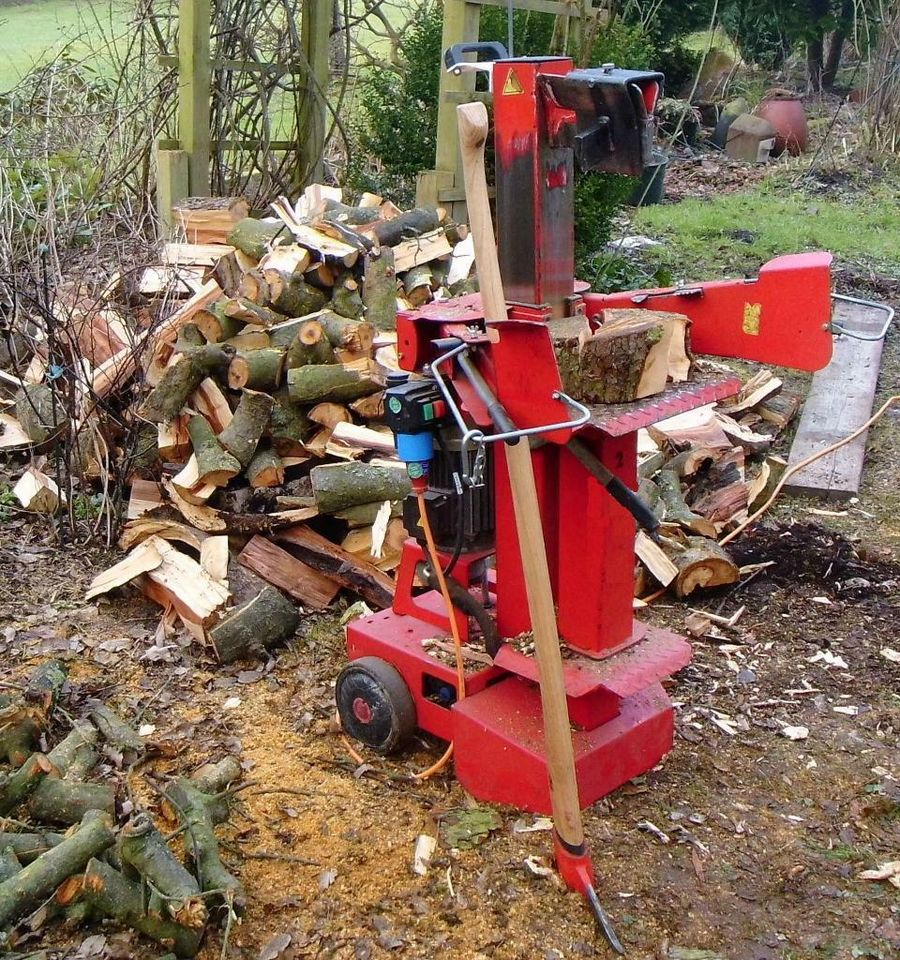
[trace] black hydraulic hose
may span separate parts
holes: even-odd
[[[502,644],[498,635],[495,622],[486,609],[460,582],[451,577],[446,577],[446,582],[453,605],[463,613],[475,619],[481,629],[486,652],[492,657],[496,656]],[[436,576],[426,564],[418,564],[417,570],[431,589],[439,589],[439,584]]]

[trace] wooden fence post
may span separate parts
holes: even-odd
[[[333,0],[305,0],[303,5],[301,31],[301,44],[309,71],[304,97],[297,119],[297,133],[300,163],[299,178],[305,178],[305,182],[317,182],[323,179],[324,166],[322,156],[324,148],[327,113],[326,100],[330,78],[329,62],[330,44],[330,34],[333,16]]]
[[[178,103],[178,135],[182,148],[188,155],[189,190],[191,196],[208,196],[210,192],[210,105],[211,83],[210,44],[211,12],[212,0],[179,0],[179,36],[178,59],[179,92]]]

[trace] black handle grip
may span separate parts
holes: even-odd
[[[464,55],[471,53],[477,53],[479,61],[492,61],[508,59],[509,55],[503,44],[493,41],[478,41],[480,42],[459,43],[453,45],[445,51],[444,56],[445,67],[449,70],[464,62]]]

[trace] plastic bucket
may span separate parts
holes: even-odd
[[[669,158],[665,155],[659,155],[654,162],[645,168],[634,189],[626,202],[632,206],[644,206],[662,203],[665,196],[665,177]]]

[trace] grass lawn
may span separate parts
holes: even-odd
[[[744,192],[642,208],[631,229],[665,240],[665,246],[645,251],[648,260],[671,271],[674,279],[695,280],[753,273],[769,258],[786,253],[826,250],[845,263],[868,268],[900,279],[900,206],[897,202],[898,176],[867,179],[849,180],[813,190],[793,185],[785,178],[773,177]]]
[[[0,3],[0,91],[8,89],[34,65],[47,60],[72,41],[75,56],[83,55],[87,47],[77,39],[88,32],[97,38],[102,34],[98,22],[102,25],[102,33],[110,36],[120,31],[130,15],[131,4],[107,0],[33,0],[19,3]]]

